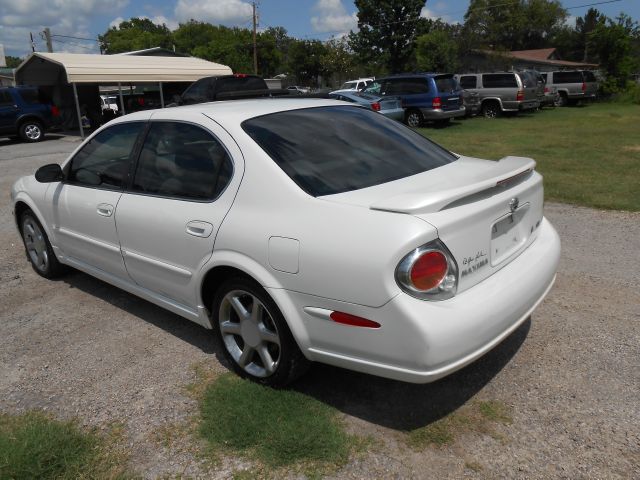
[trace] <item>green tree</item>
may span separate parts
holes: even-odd
[[[350,49],[347,39],[342,38],[338,39],[331,39],[325,43],[325,52],[321,57],[322,68],[326,76],[333,75],[333,79],[334,83],[341,84],[345,81],[355,77],[359,69],[357,62],[356,56]]]
[[[494,49],[517,50],[543,48],[548,45],[548,39],[555,31],[563,26],[567,17],[567,12],[562,6],[559,0],[515,0],[511,3],[507,3],[502,0],[472,0],[465,15],[464,34],[469,39],[468,43]]]
[[[605,22],[598,23],[594,29],[589,33],[587,42],[589,50],[595,54],[602,71],[606,72],[607,78],[605,89],[611,93],[623,89],[632,74],[640,65],[637,48],[640,37],[640,29],[637,23],[625,14],[621,14],[615,21],[610,19]]]
[[[458,45],[455,39],[445,30],[434,30],[417,38],[416,47],[417,66],[419,70],[437,72],[454,72],[459,68],[458,53]]]
[[[6,67],[9,68],[17,68],[24,60],[25,59],[13,56],[5,56],[6,62]]]
[[[121,22],[118,26],[109,28],[103,35],[99,35],[98,39],[100,43],[101,50],[107,54],[111,54],[156,47],[171,48],[173,41],[171,32],[165,24],[160,25],[154,24],[151,20],[144,18],[131,18],[130,20]]]
[[[289,71],[294,73],[297,79],[297,83],[318,86],[319,81],[318,77],[331,72],[326,72],[322,62],[322,58],[326,53],[326,49],[322,42],[315,40],[294,40],[291,44],[289,50]]]
[[[425,0],[355,0],[355,4],[358,10],[358,25],[359,31],[350,33],[349,38],[351,47],[358,55],[363,64],[377,65],[383,69],[393,73],[407,70],[413,67],[415,56],[415,39],[421,11],[425,4]]]

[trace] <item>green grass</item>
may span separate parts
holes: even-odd
[[[358,441],[347,435],[340,423],[335,409],[309,396],[291,390],[275,390],[239,378],[229,373],[219,377],[208,386],[202,398],[200,432],[217,453],[242,453],[269,467],[283,467],[297,465],[310,466],[310,471],[343,464]]]
[[[502,436],[494,431],[493,425],[497,423],[507,425],[512,423],[509,407],[501,402],[495,401],[483,401],[467,405],[423,427],[408,432],[407,443],[415,449],[419,450],[431,445],[438,447],[454,444],[457,434],[468,432],[475,432],[489,435],[499,440],[503,440]]]
[[[115,451],[109,450],[106,440],[93,432],[81,430],[74,422],[65,422],[54,420],[40,413],[32,412],[17,416],[0,414],[0,479],[45,479],[126,478],[123,466],[125,462]]]
[[[544,175],[546,199],[598,208],[634,211],[640,211],[640,106],[609,103],[601,103],[578,107],[549,109],[490,120],[480,117],[452,123],[450,127],[436,129],[432,128],[418,129],[419,132],[454,152],[469,156],[497,160],[508,155],[531,157],[537,161],[537,170]]]

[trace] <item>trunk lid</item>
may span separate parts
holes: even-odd
[[[461,105],[460,99],[462,94],[457,82],[452,74],[434,75],[434,82],[436,86],[437,94],[435,95],[441,98],[441,109],[445,111],[459,109]]]
[[[509,263],[535,240],[542,219],[543,199],[542,177],[534,171],[535,160],[519,157],[505,157],[498,162],[462,157],[457,161],[430,171],[385,184],[356,191],[324,197],[331,200],[367,206],[371,209],[412,215],[427,222],[437,229],[439,238],[443,241],[456,260],[459,272],[458,292],[461,292],[485,279]]]

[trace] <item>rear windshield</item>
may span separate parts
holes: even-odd
[[[447,93],[452,92],[458,89],[458,86],[456,81],[451,74],[448,76],[438,76],[434,78],[438,91],[439,92]]]
[[[595,75],[590,71],[584,71],[583,73],[585,82],[595,82],[597,81]]]
[[[583,81],[582,73],[578,71],[567,71],[563,72],[553,72],[553,83],[582,83]]]
[[[330,195],[369,187],[417,174],[456,161],[456,156],[402,125],[372,111],[357,107],[341,106],[337,107],[320,107],[281,112],[249,119],[242,123],[242,127],[256,142],[301,189],[313,196]]]
[[[344,89],[352,89],[356,88],[357,82],[346,82],[339,88]]]
[[[216,80],[215,91],[220,92],[244,91],[249,90],[262,90],[267,88],[263,79],[258,77],[249,77],[236,77],[220,79]]]

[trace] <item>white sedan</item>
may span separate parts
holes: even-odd
[[[311,360],[368,373],[415,383],[434,381],[468,364],[499,343],[529,317],[553,285],[560,254],[559,236],[543,215],[543,183],[531,159],[510,156],[496,162],[455,155],[400,124],[367,109],[319,99],[258,99],[212,103],[136,113],[109,122],[79,146],[62,165],[52,164],[16,181],[11,192],[17,224],[34,271],[48,279],[62,274],[67,266],[79,269],[211,329],[221,350],[239,374],[269,385],[284,385],[299,376]]]

